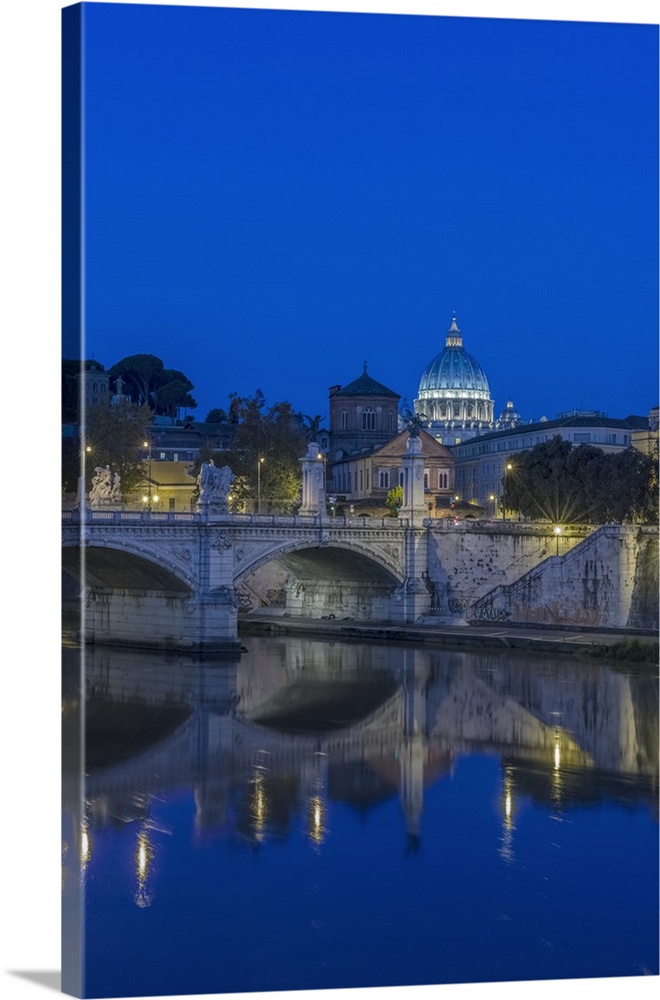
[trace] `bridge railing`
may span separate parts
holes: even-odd
[[[379,518],[373,517],[316,515],[248,514],[234,514],[231,519],[232,523],[238,526],[271,527],[293,527],[320,528],[329,529],[334,528],[341,529],[345,528],[360,529],[392,529],[398,527],[406,527],[408,522],[404,518],[395,519],[388,517]]]
[[[221,523],[239,527],[294,527],[324,529],[358,529],[375,530],[405,528],[408,524],[406,519],[346,516],[263,514],[225,514],[208,517],[198,512],[191,512],[99,509],[87,508],[83,511],[76,509],[62,510],[62,523],[74,524],[84,522],[88,524],[169,524],[182,522],[203,524]]]
[[[166,511],[162,512],[137,510],[97,510],[90,508],[82,512],[78,509],[62,511],[62,523],[81,523],[84,519],[85,523],[104,523],[108,524],[129,523],[166,523],[197,522],[201,521],[201,515],[194,512],[186,512]]]

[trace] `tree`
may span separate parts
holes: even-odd
[[[194,386],[184,374],[176,370],[164,369],[157,378],[158,385],[154,392],[156,413],[168,415],[172,420],[177,419],[181,408],[196,408],[197,403],[190,393]]]
[[[600,519],[605,522],[623,523],[627,521],[635,522],[658,523],[658,467],[657,456],[651,457],[631,447],[620,453],[607,455],[604,481],[600,485]]]
[[[551,441],[539,444],[521,455],[505,479],[505,498],[507,509],[520,511],[524,516],[559,523],[591,522],[598,523],[653,520],[653,511],[657,509],[657,465],[647,456],[631,447],[620,453],[606,453],[594,446],[583,444],[576,447],[556,435]]]
[[[109,374],[115,380],[119,377],[126,381],[130,397],[137,405],[146,405],[159,414],[169,416],[172,420],[177,419],[181,408],[196,408],[197,402],[191,395],[194,385],[183,372],[173,369],[165,369],[162,359],[150,354],[136,354],[122,359],[110,368]]]
[[[208,413],[205,419],[205,423],[226,423],[228,420],[228,414],[223,408],[213,408]]]
[[[161,359],[151,354],[136,354],[122,359],[110,368],[109,373],[111,378],[115,379],[120,376],[127,381],[132,400],[139,405],[146,405],[153,408],[153,394],[160,383],[159,379],[165,368]]]
[[[267,408],[264,393],[259,389],[250,397],[240,397],[235,393],[230,394],[229,420],[236,425],[236,432],[230,447],[222,452],[206,452],[201,455],[194,471],[198,471],[200,463],[212,457],[216,465],[229,465],[235,477],[232,489],[232,502],[235,509],[254,508],[259,494],[262,502],[262,509],[293,512],[299,503],[302,481],[300,460],[307,450],[308,436],[299,415],[288,402],[279,402]]]
[[[403,503],[403,488],[400,484],[390,489],[386,497],[385,504],[391,513],[390,516],[395,517],[399,517],[399,511]]]
[[[148,406],[137,406],[131,402],[109,407],[92,407],[88,410],[84,442],[90,449],[85,458],[85,476],[89,485],[95,467],[109,465],[112,471],[120,475],[122,496],[125,497],[136,489],[145,479],[143,444],[152,415]]]

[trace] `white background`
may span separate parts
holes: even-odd
[[[59,361],[60,357],[59,254],[59,144],[60,2],[56,0],[5,0],[0,17],[0,72],[2,76],[2,202],[0,247],[2,251],[2,359],[4,363],[0,401],[2,456],[1,569],[4,654],[2,665],[2,855],[0,958],[3,996],[9,1000],[53,994],[37,976],[60,969],[59,692]],[[658,23],[656,5],[650,0],[583,0],[521,3],[510,0],[464,0],[460,2],[333,2],[245,3],[238,1],[198,5],[382,12]],[[596,995],[650,997],[657,990],[657,977],[564,983],[437,987],[367,991],[335,991],[332,997],[383,998],[404,992],[407,1000],[440,994],[443,1000],[512,1000],[596,991]]]

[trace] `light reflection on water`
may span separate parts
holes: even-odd
[[[249,639],[249,651],[236,663],[198,663],[190,658],[98,649],[85,652],[86,776],[81,817],[75,771],[64,780],[64,842],[64,898],[82,881],[86,900],[88,996],[310,988],[621,975],[657,970],[658,680],[573,661],[289,639]],[[75,648],[64,650],[64,743],[81,722]],[[261,959],[249,959],[257,940]],[[113,959],[104,942],[113,940]]]

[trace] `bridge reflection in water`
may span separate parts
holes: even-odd
[[[205,665],[191,659],[104,649],[87,651],[85,672],[86,780],[81,791],[73,752],[71,774],[64,778],[65,835],[64,897],[73,901],[82,878],[91,929],[121,939],[130,957],[131,910],[149,911],[148,934],[172,940],[172,892],[182,908],[189,950],[179,955],[182,982],[173,981],[166,948],[154,950],[136,981],[129,957],[124,981],[90,936],[87,941],[88,995],[324,987],[638,973],[657,969],[657,917],[645,917],[647,940],[627,955],[627,936],[616,953],[585,954],[584,934],[574,953],[520,957],[518,948],[496,959],[486,945],[481,967],[455,956],[411,965],[420,910],[442,896],[444,913],[453,913],[452,934],[469,936],[479,899],[502,890],[496,909],[510,907],[497,865],[525,881],[515,862],[519,843],[528,867],[538,848],[528,821],[518,830],[520,815],[575,825],[586,807],[606,807],[645,817],[645,844],[619,842],[620,855],[642,857],[657,829],[658,751],[658,699],[656,679],[577,663],[397,647],[252,637],[240,662]],[[342,885],[341,922],[353,924],[347,908],[364,908],[366,894],[379,892],[405,858],[415,856],[424,869],[408,869],[378,943],[372,921],[357,955],[337,957],[334,916],[324,918],[334,929],[326,941],[300,918],[319,879],[337,880],[319,907],[333,913],[333,895]],[[247,937],[243,956],[236,942],[212,960],[189,937],[190,912],[197,912],[206,936],[213,930],[228,942],[226,920],[210,913],[201,877],[215,879],[222,870],[223,912],[241,912]],[[591,884],[584,886],[585,867],[564,843],[566,868],[543,873],[563,886],[577,864],[583,892],[602,897],[612,858],[589,859]],[[64,713],[65,751],[80,725],[81,699],[76,676],[78,650],[65,650]],[[289,844],[283,863],[287,876],[268,865],[269,889],[255,882],[254,862],[239,861],[241,844],[261,853]],[[247,959],[250,911],[259,932],[260,949],[274,956],[259,974]],[[451,878],[437,874],[446,853],[462,863],[461,904],[451,894]],[[373,844],[359,873],[343,857],[356,850],[355,836]],[[545,924],[537,885],[527,900],[528,919]],[[279,900],[280,926],[263,927],[274,896]],[[473,885],[487,854],[492,885]],[[445,839],[458,821],[465,839],[450,848]],[[582,895],[562,900],[562,910],[588,905]],[[260,885],[251,912],[241,892]],[[399,949],[386,948],[396,920]],[[451,799],[464,817],[443,813]],[[229,878],[225,863],[231,854],[237,872]],[[601,828],[583,834],[599,844]],[[653,889],[652,871],[645,870],[643,883]],[[360,817],[359,835],[348,817]],[[219,842],[231,853],[218,857]]]

